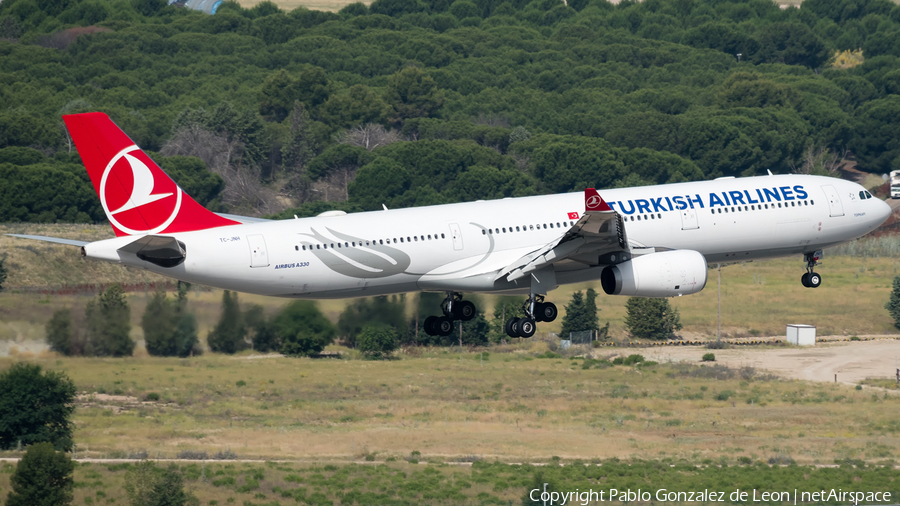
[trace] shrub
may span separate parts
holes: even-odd
[[[724,390],[715,395],[715,399],[718,400],[722,401],[726,401],[730,398],[735,395],[735,392],[730,390]]]
[[[182,450],[177,456],[178,459],[189,460],[208,460],[208,454],[204,451],[186,450]]]
[[[640,339],[653,339],[658,340],[667,339],[673,336],[674,332],[683,328],[678,311],[670,306],[668,299],[659,298],[630,297],[626,304],[627,315],[625,321],[626,327],[633,336]]]
[[[358,348],[361,353],[366,356],[373,359],[378,359],[383,358],[389,355],[396,349],[398,340],[395,328],[385,325],[378,326],[370,326],[364,327],[358,335],[357,340]]]
[[[319,310],[315,303],[311,301],[295,301],[284,307],[274,320],[275,331],[282,344],[281,352],[286,355],[293,356],[309,356],[318,354],[329,344],[333,341],[336,331],[334,326]]]
[[[145,395],[147,396],[145,397],[147,401],[159,401],[160,399],[160,395],[155,392],[151,392]]]
[[[237,294],[226,290],[223,292],[222,309],[219,321],[207,337],[207,343],[212,351],[222,353],[232,354],[247,348],[245,337],[247,332],[240,309]]]
[[[55,311],[45,327],[47,341],[51,350],[67,356],[83,354],[83,345],[77,342],[75,325],[73,323],[71,310],[67,308]]]
[[[237,454],[236,454],[229,449],[228,450],[220,451],[214,454],[211,458],[215,460],[234,460],[238,458]]]
[[[900,276],[896,276],[893,280],[893,288],[888,301],[886,302],[885,306],[894,321],[895,327],[900,328]]]
[[[7,256],[5,253],[4,256],[0,258],[0,291],[3,291],[3,286],[8,276],[8,270],[5,263]]]
[[[12,492],[8,496],[6,504],[10,506],[64,506],[70,504],[73,498],[73,472],[76,464],[63,453],[54,451],[53,445],[47,442],[42,442],[31,446],[19,462],[11,479]]]
[[[35,364],[15,363],[0,376],[0,449],[9,449],[20,444],[29,445],[41,442],[49,442],[57,450],[71,450],[73,444],[70,418],[74,412],[75,384],[62,373],[50,371],[43,373],[41,367]]]
[[[121,286],[117,285],[112,285],[88,303],[85,309],[86,325],[88,333],[88,353],[98,356],[131,356],[136,343],[130,337],[130,309]]]
[[[632,365],[640,363],[644,361],[644,357],[639,354],[632,354],[625,358],[622,365]]]
[[[172,464],[164,469],[160,469],[152,462],[144,460],[129,470],[127,474],[124,487],[132,505],[137,506],[172,506],[199,505],[199,500],[191,494],[184,491],[184,478],[176,465]]]
[[[393,328],[395,332],[405,331],[406,325],[405,314],[405,301],[398,297],[379,296],[370,298],[361,298],[353,300],[340,315],[337,327],[338,334],[345,344],[351,347],[358,345],[362,334],[367,326],[381,327],[386,326]]]
[[[714,354],[712,353],[707,353],[702,356],[702,361],[707,362],[714,362],[716,359]]]

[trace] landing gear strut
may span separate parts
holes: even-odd
[[[452,333],[454,326],[454,321],[458,320],[465,321],[473,320],[477,313],[477,309],[473,303],[462,299],[462,294],[457,292],[447,292],[447,296],[441,304],[441,308],[444,316],[430,316],[425,319],[424,324],[424,329],[427,334],[434,336],[448,336]]]
[[[813,270],[816,265],[819,265],[818,261],[822,256],[822,252],[820,251],[809,253],[804,253],[804,259],[807,263],[806,272],[801,278],[801,282],[804,287],[811,288],[816,288],[821,285],[822,279],[820,275]]]
[[[525,302],[523,307],[526,317],[522,318],[513,317],[508,320],[505,326],[505,330],[508,336],[513,337],[521,337],[528,338],[533,336],[536,331],[536,322],[553,322],[559,314],[556,305],[550,302],[544,302],[544,298],[542,295],[532,294]]]

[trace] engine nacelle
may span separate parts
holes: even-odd
[[[601,285],[606,294],[615,295],[651,297],[670,297],[697,293],[703,289],[707,281],[707,262],[701,253],[691,250],[673,250],[642,255],[622,263],[606,267],[601,274]]]

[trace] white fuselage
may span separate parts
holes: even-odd
[[[249,293],[296,298],[341,298],[421,291],[527,292],[528,288],[495,282],[493,274],[530,252],[560,238],[584,211],[584,197],[579,193],[517,198],[245,224],[170,235],[185,244],[185,262],[173,268],[160,267],[117,250],[136,239],[132,235],[85,245],[86,256],[140,267],[185,281]],[[839,179],[800,175],[778,175],[630,188],[601,190],[599,195],[623,216],[630,248],[696,249],[711,263],[741,261],[806,253],[857,238],[879,226],[891,211],[881,199],[867,198],[861,185]],[[598,279],[603,265],[568,265],[555,273],[560,284]]]

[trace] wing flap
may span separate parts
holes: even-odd
[[[565,232],[560,239],[523,256],[498,272],[495,281],[505,277],[511,282],[522,278],[540,269],[565,260],[571,260],[588,265],[599,265],[602,254],[627,250],[627,238],[624,227],[624,222],[619,214],[610,208],[593,188],[585,190],[585,212],[577,222]]]

